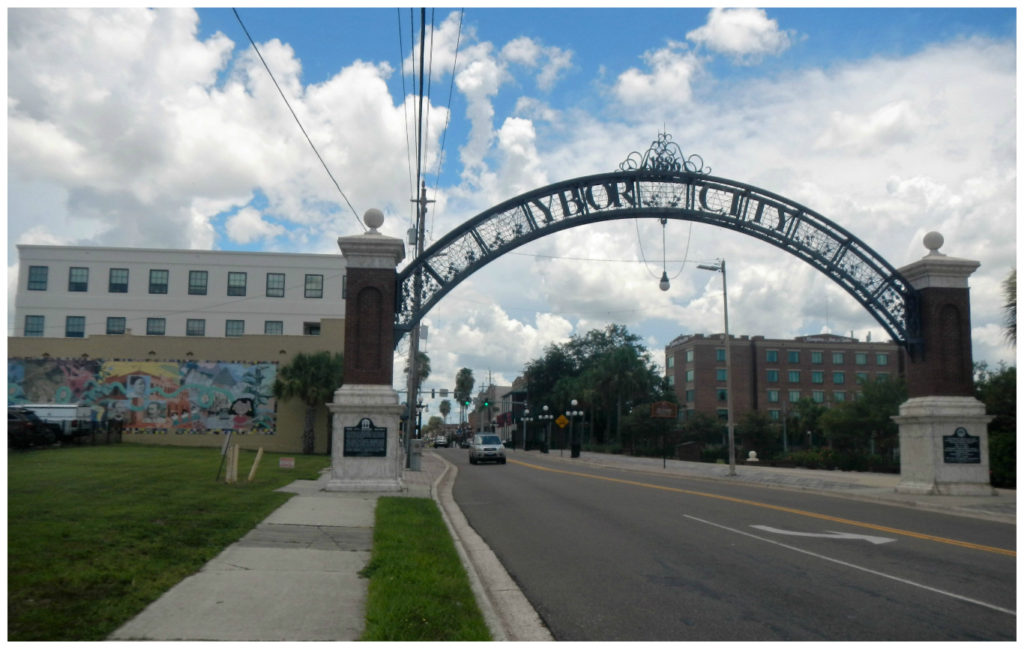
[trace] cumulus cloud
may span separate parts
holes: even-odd
[[[248,244],[263,239],[272,238],[283,233],[285,229],[281,225],[270,223],[263,219],[259,211],[252,208],[244,208],[236,213],[227,220],[226,227],[227,234],[231,240],[240,244]]]
[[[677,106],[689,104],[692,98],[692,85],[696,76],[701,72],[701,64],[697,56],[687,49],[686,43],[671,40],[665,48],[647,52],[642,56],[650,71],[645,72],[637,68],[631,68],[618,76],[613,89],[614,96],[627,107],[653,106],[663,102]]]
[[[512,63],[523,65],[530,68],[541,68],[536,79],[538,87],[542,90],[550,90],[558,80],[572,65],[572,52],[555,46],[543,46],[534,39],[527,37],[519,37],[509,42],[502,48],[501,53],[504,59]]]
[[[702,45],[710,50],[727,56],[741,64],[752,64],[758,62],[768,55],[777,55],[789,48],[791,41],[790,33],[779,29],[778,21],[768,18],[765,10],[750,8],[738,8],[734,9],[714,8],[710,13],[706,24],[687,33],[688,39]]]

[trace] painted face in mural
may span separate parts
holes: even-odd
[[[129,390],[128,392],[131,397],[145,397],[147,391],[145,377],[138,376],[140,377],[134,377],[130,379]]]
[[[152,423],[164,423],[164,412],[162,404],[158,402],[151,402],[147,404],[145,414],[145,421]]]

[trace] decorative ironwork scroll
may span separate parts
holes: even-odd
[[[630,218],[665,218],[694,221],[741,232],[787,251],[821,271],[851,294],[895,341],[915,352],[920,341],[917,292],[888,262],[847,230],[808,208],[757,187],[707,175],[700,156],[676,157],[677,146],[661,135],[646,154],[631,154],[620,171],[575,178],[530,191],[493,207],[462,224],[417,257],[398,275],[398,303],[396,307],[396,340],[415,325],[443,296],[481,267],[513,249],[554,232],[594,222]]]
[[[677,143],[673,142],[670,134],[659,132],[658,139],[654,141],[645,153],[633,152],[618,166],[621,171],[642,170],[647,170],[663,172],[687,172],[705,174],[710,173],[711,168],[705,166],[702,157],[696,154],[685,156]]]

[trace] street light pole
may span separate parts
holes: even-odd
[[[735,476],[735,449],[733,407],[733,391],[731,387],[732,380],[731,361],[731,350],[728,321],[727,279],[726,270],[726,262],[723,258],[713,265],[698,264],[698,268],[722,273],[723,286],[723,302],[726,375],[727,421],[729,456],[729,476]]]
[[[539,416],[539,419],[546,421],[546,427],[545,438],[542,444],[541,453],[548,453],[549,449],[551,420],[553,419],[553,415],[548,413],[549,409],[547,405],[542,406],[543,414]]]
[[[576,438],[574,431],[574,421],[576,417],[582,417],[583,413],[581,410],[577,410],[578,402],[576,399],[571,399],[571,409],[566,412],[570,420],[570,434],[571,458],[578,458],[580,455],[580,445]]]

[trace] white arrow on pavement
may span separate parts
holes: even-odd
[[[816,533],[811,533],[780,529],[762,525],[752,525],[753,528],[768,532],[786,535],[835,539],[848,540],[864,540],[876,545],[882,544],[895,541],[897,539],[891,538],[838,532]]]

